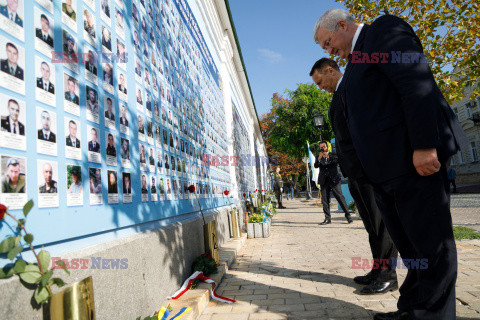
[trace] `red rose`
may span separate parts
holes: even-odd
[[[5,216],[6,210],[7,212],[7,207],[5,205],[1,204],[0,205],[0,220],[3,220]]]
[[[229,192],[230,191],[226,190],[224,191],[224,195],[228,196]]]
[[[243,197],[246,197],[246,193],[243,193]]]
[[[194,193],[195,191],[195,187],[193,184],[188,187],[188,191],[191,193]]]

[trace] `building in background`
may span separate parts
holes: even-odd
[[[452,159],[451,166],[456,170],[456,183],[461,185],[464,184],[480,184],[480,96],[477,96],[475,100],[469,100],[468,98],[464,98],[462,101],[454,102],[451,107],[459,120],[466,134],[469,141],[469,145],[456,154]],[[466,89],[466,97],[469,97],[472,89]]]

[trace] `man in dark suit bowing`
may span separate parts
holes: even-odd
[[[341,178],[337,170],[338,158],[336,154],[328,152],[328,146],[326,141],[322,141],[320,144],[320,154],[314,164],[314,168],[321,168],[318,177],[318,183],[321,188],[322,203],[325,216],[325,220],[320,225],[331,224],[330,203],[330,192],[332,192],[343,210],[348,223],[353,223],[346,202],[341,190]]]
[[[374,319],[455,319],[455,286],[457,270],[456,251],[450,212],[446,164],[465,142],[466,138],[458,121],[440,91],[423,54],[423,48],[413,29],[404,21],[398,17],[387,15],[378,18],[370,25],[357,24],[345,10],[335,9],[328,11],[318,20],[314,29],[314,40],[329,53],[345,59],[352,55],[343,77],[339,95],[343,102],[346,121],[355,149],[366,175],[373,184],[377,203],[391,237],[404,260],[419,261],[428,261],[428,266],[421,269],[411,265],[401,288],[397,312],[376,314]]]
[[[373,268],[367,275],[354,277],[354,281],[367,286],[361,290],[361,294],[376,294],[398,289],[396,272],[392,264],[392,258],[397,258],[398,252],[393,243],[382,219],[380,211],[375,201],[373,186],[366,176],[354,148],[348,129],[344,114],[344,109],[338,91],[342,81],[342,74],[336,62],[330,59],[322,58],[315,63],[310,73],[313,81],[319,88],[334,94],[329,109],[329,117],[335,136],[336,149],[338,154],[340,170],[344,176],[348,178],[348,184],[350,192],[355,202],[369,237],[369,242],[373,259],[378,262],[378,268]]]

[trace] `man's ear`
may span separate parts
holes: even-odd
[[[345,20],[341,20],[339,21],[338,21],[337,25],[339,30],[346,31],[348,27],[348,25],[346,21]]]

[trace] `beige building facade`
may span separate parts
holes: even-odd
[[[462,101],[454,102],[451,107],[459,120],[466,134],[469,141],[469,145],[465,147],[452,158],[452,166],[456,172],[456,183],[460,185],[476,184],[480,184],[480,96],[477,96],[475,100],[469,100],[468,98],[464,98]],[[465,97],[470,97],[471,89],[467,89]]]

